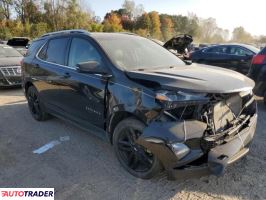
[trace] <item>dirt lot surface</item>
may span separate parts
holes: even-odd
[[[65,122],[55,118],[45,122],[35,122],[29,113],[25,99],[20,89],[11,89],[9,90],[0,90],[0,187],[54,187],[56,192],[56,199],[67,199],[71,200],[90,199],[134,199],[138,200],[149,199],[241,199],[266,199],[266,113],[266,107],[259,101],[259,118],[256,135],[248,156],[228,168],[225,175],[221,177],[210,176],[199,179],[193,179],[182,181],[167,181],[165,174],[151,180],[141,180],[133,177],[126,172],[119,164],[114,154],[112,146],[89,134]],[[60,140],[60,137],[69,136],[69,141],[64,141],[42,154],[33,154],[34,150],[54,140]]]

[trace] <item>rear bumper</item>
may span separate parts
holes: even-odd
[[[213,174],[218,176],[223,174],[227,166],[235,162],[240,159],[244,156],[250,151],[248,147],[255,133],[257,120],[257,113],[251,119],[248,126],[244,129],[237,135],[225,144],[216,147],[210,150],[207,156],[207,162],[200,165],[186,165],[182,167],[169,169],[167,170],[168,178],[172,180],[187,178],[193,178]]]

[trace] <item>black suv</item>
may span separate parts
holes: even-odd
[[[90,33],[79,29],[46,34],[32,43],[22,64],[23,86],[31,114],[38,121],[48,119],[50,115],[62,118],[87,130],[109,141],[113,146],[119,161],[126,170],[137,177],[148,179],[165,169],[170,179],[174,179],[184,176],[197,176],[211,173],[218,175],[222,174],[226,166],[243,157],[249,150],[248,146],[254,135],[257,121],[256,104],[252,92],[254,81],[236,72],[224,69],[193,64],[188,66],[182,61],[169,51],[152,41],[136,35],[125,33]]]

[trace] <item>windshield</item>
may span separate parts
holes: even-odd
[[[102,37],[94,37],[98,41],[109,56],[113,63],[117,65],[120,68],[128,71],[135,70],[147,70],[157,68],[170,67],[174,67],[180,65],[184,65],[183,61],[182,61],[176,56],[161,46],[151,40],[147,39],[137,36],[122,34],[115,34],[117,35]]]
[[[11,57],[21,57],[22,55],[16,50],[11,47],[5,46],[0,46],[0,58]]]

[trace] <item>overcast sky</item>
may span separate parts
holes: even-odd
[[[199,17],[206,18],[211,17],[216,18],[218,26],[225,29],[232,31],[234,27],[242,26],[249,32],[254,35],[266,35],[266,0],[135,0],[135,4],[144,4],[145,11],[149,12],[154,10],[160,13],[177,14],[181,14],[185,15],[189,12],[195,13]],[[125,0],[85,0],[88,1],[91,8],[97,16],[100,16],[102,20],[105,14],[111,10],[119,9]]]

